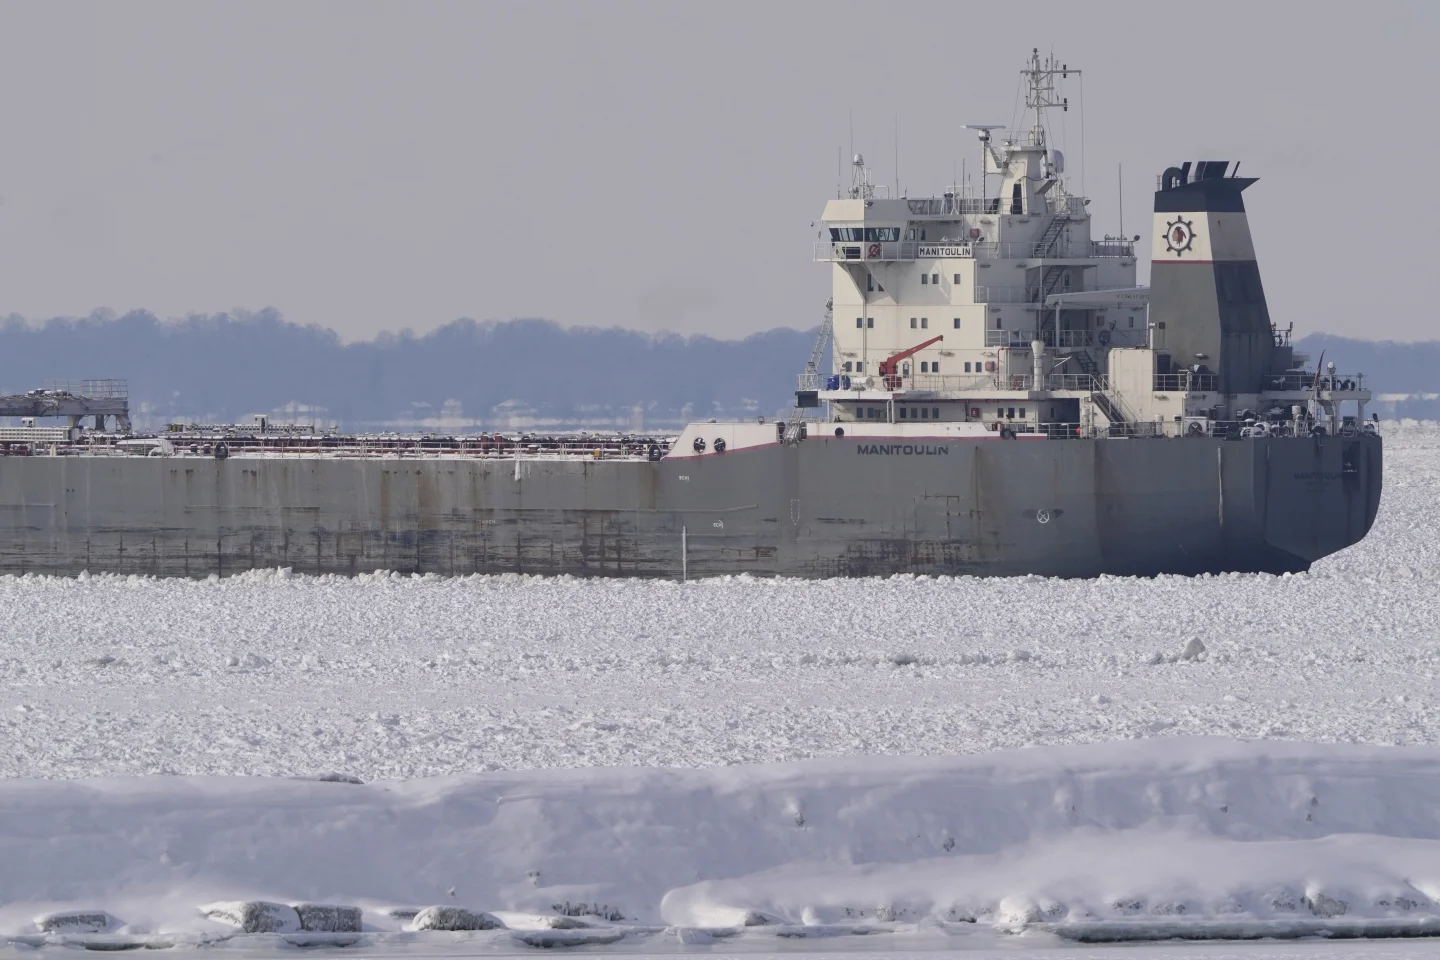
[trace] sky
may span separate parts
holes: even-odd
[[[145,308],[163,317],[273,306],[294,322],[332,327],[348,342],[406,328],[421,334],[457,318],[545,317],[561,322],[734,338],[777,326],[810,327],[822,318],[830,267],[812,262],[813,223],[835,190],[838,155],[862,151],[880,183],[898,184],[912,196],[940,193],[978,146],[964,123],[1013,123],[1020,68],[1034,45],[1085,71],[1067,90],[1073,108],[1053,130],[1069,161],[1072,189],[1093,197],[1094,236],[1119,232],[1122,185],[1125,233],[1147,235],[1156,174],[1186,159],[1243,159],[1243,173],[1262,178],[1246,194],[1273,319],[1304,332],[1401,339],[1436,338],[1427,289],[1440,208],[1429,167],[1437,153],[1440,3],[1117,3],[801,2],[415,2],[84,2],[0,0],[0,313],[37,318]]]

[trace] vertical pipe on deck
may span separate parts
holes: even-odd
[[[1223,545],[1223,536],[1225,515],[1224,502],[1223,446],[1217,446],[1218,509],[1218,516]]]

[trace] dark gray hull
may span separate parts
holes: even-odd
[[[306,573],[353,573],[386,570],[443,574],[506,573],[679,578],[684,565],[690,577],[743,573],[808,577],[929,574],[1096,576],[1296,571],[1363,538],[1375,518],[1381,492],[1382,444],[1378,437],[1338,438],[1036,440],[973,440],[878,448],[866,440],[824,438],[700,458],[639,461],[452,459],[379,460],[246,458],[0,457],[0,573],[75,574],[82,571],[192,577],[282,566]]]

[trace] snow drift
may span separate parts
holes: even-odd
[[[0,934],[36,934],[38,920],[69,911],[104,917],[110,933],[234,932],[236,926],[204,915],[218,904],[269,903],[278,916],[297,904],[359,905],[365,930],[400,930],[427,906],[450,906],[541,930],[571,926],[721,928],[979,924],[985,927],[1175,931],[1176,925],[1321,929],[1367,922],[1430,924],[1440,913],[1440,750],[1175,738],[1077,747],[1043,747],[973,757],[853,758],[728,768],[548,770],[365,784],[330,781],[163,776],[89,781],[0,781]]]

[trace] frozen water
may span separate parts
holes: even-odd
[[[1440,666],[1440,549],[1433,512],[1440,499],[1440,429],[1411,423],[1388,428],[1386,488],[1378,522],[1367,540],[1300,575],[1064,581],[1035,578],[782,581],[730,578],[688,583],[503,577],[446,579],[372,575],[352,579],[259,573],[222,580],[0,577],[0,776],[79,777],[147,772],[351,776],[367,781],[493,769],[610,765],[699,766],[860,754],[957,754],[1020,746],[1190,734],[1395,744],[1436,742],[1440,727],[1434,677]]]

